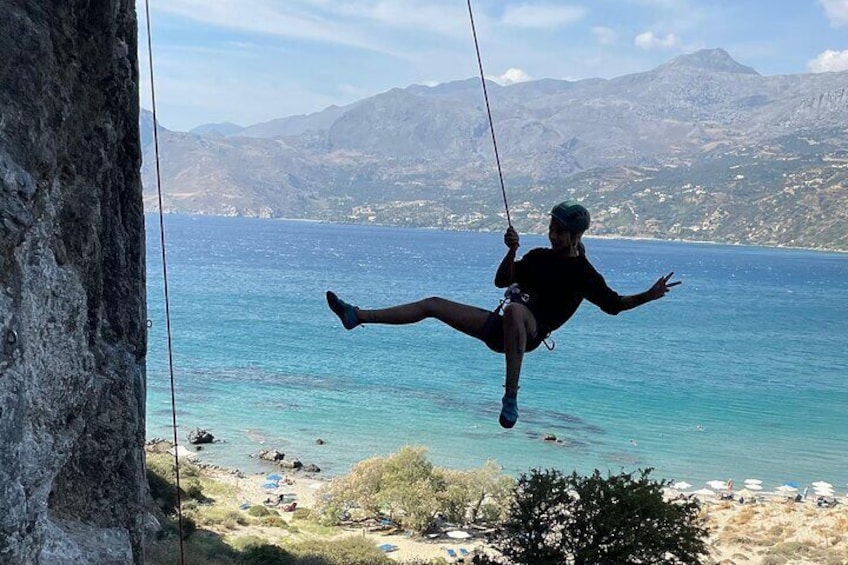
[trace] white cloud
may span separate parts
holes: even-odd
[[[379,50],[372,39],[356,31],[352,26],[348,27],[317,11],[309,11],[259,0],[218,0],[211,2],[204,0],[172,0],[157,4],[158,10],[194,21],[221,28],[278,36],[347,45],[374,50]]]
[[[645,50],[650,50],[655,48],[670,49],[675,48],[681,45],[681,41],[679,37],[672,33],[667,34],[665,37],[660,37],[649,31],[637,35],[633,41],[636,46]]]
[[[837,27],[845,25],[848,25],[848,0],[819,0],[821,5],[823,6],[826,14],[832,26]]]
[[[491,78],[496,82],[504,86],[532,80],[531,76],[523,70],[518,68],[509,68],[506,72],[501,75]]]
[[[466,37],[468,32],[468,15],[462,4],[455,2],[424,0],[357,0],[342,2],[326,2],[322,0],[308,0],[308,2],[328,7],[328,12],[378,24],[385,27],[437,33],[441,35]],[[474,14],[482,18],[483,14]]]
[[[601,26],[596,26],[591,29],[592,34],[594,35],[600,45],[610,45],[616,42],[617,36],[616,32],[612,29],[607,27]]]
[[[584,7],[550,4],[532,4],[527,3],[508,6],[503,13],[502,22],[506,25],[525,28],[543,28],[552,29],[571,24],[582,19],[588,13]]]
[[[816,58],[807,63],[807,67],[812,73],[833,72],[848,70],[848,50],[842,51],[826,50],[818,55]]]
[[[386,47],[393,43],[385,34],[398,31],[456,37],[467,37],[467,13],[455,3],[436,2],[419,0],[353,0],[342,2],[328,2],[324,0],[290,0],[282,3],[277,0],[171,0],[157,4],[156,10],[210,26],[244,32],[348,46],[390,54],[395,50]]]

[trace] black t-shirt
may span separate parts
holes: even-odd
[[[584,254],[574,257],[569,257],[563,252],[545,248],[538,248],[530,251],[515,263],[515,280],[523,292],[529,295],[530,299],[527,305],[534,315],[543,335],[556,330],[574,314],[584,298],[608,313],[614,315],[622,311],[622,301],[621,296],[608,287],[603,277],[594,268]]]

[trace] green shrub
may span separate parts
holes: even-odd
[[[283,518],[278,515],[269,515],[261,517],[259,522],[261,525],[269,527],[277,527],[285,529],[294,533],[297,531],[297,528],[288,524]]]
[[[273,510],[261,505],[253,505],[247,510],[247,514],[253,517],[261,517],[271,515],[280,515],[277,511]]]
[[[297,560],[282,548],[274,545],[263,545],[248,548],[240,555],[237,561],[238,565],[294,565],[299,564]]]
[[[426,449],[422,447],[405,447],[389,457],[368,459],[356,465],[347,476],[336,479],[319,492],[313,515],[318,522],[327,525],[337,525],[343,520],[361,514],[365,517],[387,517],[406,529],[423,533],[432,525],[435,516],[440,513],[447,515],[450,520],[458,523],[495,520],[503,518],[514,480],[502,474],[500,467],[490,460],[481,469],[469,471],[451,471],[435,467],[426,457]]]
[[[311,511],[306,508],[299,508],[294,510],[292,514],[292,520],[306,520],[310,519],[311,515]]]
[[[555,470],[533,470],[519,478],[506,521],[496,530],[493,544],[510,563],[541,565],[568,563],[579,565],[606,563],[631,563],[697,565],[708,551],[705,541],[707,531],[698,517],[698,502],[670,503],[663,496],[664,482],[650,481],[648,468],[637,477],[624,473],[603,478],[597,470],[587,478],[574,473],[568,477]],[[474,563],[484,564],[498,562],[485,557],[475,558]]]
[[[228,529],[235,529],[236,527],[248,524],[248,520],[244,513],[234,510],[211,507],[200,509],[195,516],[195,519],[199,525],[206,526],[212,526],[217,525],[222,526]]]
[[[394,563],[371,540],[357,536],[352,536],[333,541],[311,540],[301,542],[293,545],[289,548],[293,554],[297,556],[299,565],[390,565]]]

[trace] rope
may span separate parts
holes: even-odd
[[[468,11],[476,53],[479,71],[491,134],[493,147],[495,156],[505,212],[508,225],[512,227],[509,211],[507,198],[495,132],[489,100],[482,61],[472,9],[471,0],[467,0]]]
[[[154,149],[159,215],[159,226],[162,262],[165,312],[170,383],[175,469],[175,482],[178,523],[180,558],[179,565],[185,565],[185,552],[183,534],[183,518],[181,504],[178,428],[177,424],[172,335],[171,329],[165,236],[162,190],[156,104],[150,17],[149,0],[145,0],[145,8],[148,52],[149,74],[152,104]]]

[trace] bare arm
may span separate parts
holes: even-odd
[[[514,282],[514,263],[517,250],[519,246],[519,236],[512,226],[509,226],[504,235],[504,243],[510,248],[500,264],[497,270],[494,281],[495,286],[499,288],[503,288],[507,287]]]

